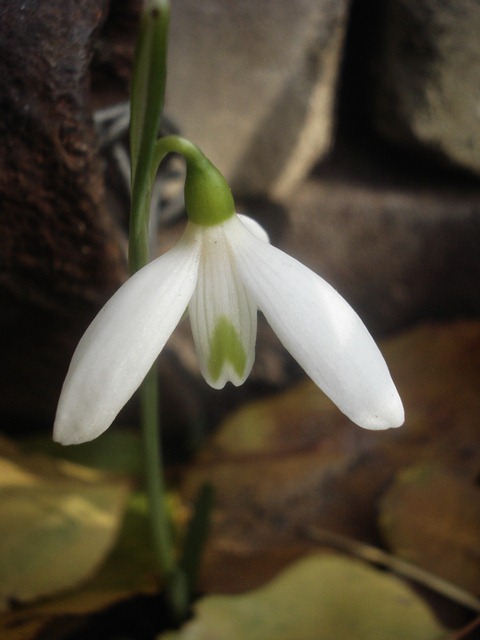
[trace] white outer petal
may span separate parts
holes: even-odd
[[[227,239],[234,217],[221,224],[210,227],[197,227],[202,237],[202,249],[197,286],[189,305],[189,313],[192,331],[201,372],[208,384],[216,389],[222,389],[228,380],[237,386],[243,383],[249,374],[254,362],[257,325],[257,307],[247,292],[236,269],[236,264]],[[227,318],[237,333],[246,355],[246,362],[243,374],[240,377],[229,362],[224,363],[219,378],[213,379],[208,366],[211,350],[212,338],[219,320],[222,316]]]
[[[238,213],[238,217],[245,226],[258,238],[266,242],[269,242],[269,237],[265,229],[255,220],[247,215]]]
[[[137,389],[184,313],[196,285],[200,244],[192,229],[188,228],[177,245],[165,254],[147,265],[126,281],[100,311],[82,337],[73,356],[61,393],[54,426],[54,439],[63,444],[73,444],[93,440],[109,427],[118,413]]]
[[[247,289],[286,348],[314,381],[353,422],[365,428],[378,429],[400,426],[404,420],[403,406],[382,355],[362,321],[344,299],[324,280],[293,258],[252,235],[247,228],[239,226],[232,244],[239,271]]]

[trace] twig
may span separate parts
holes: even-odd
[[[464,627],[456,631],[446,639],[449,640],[465,640],[470,633],[476,630],[480,630],[480,617],[477,617]]]
[[[480,600],[472,594],[437,576],[410,563],[370,545],[349,538],[345,536],[315,527],[311,527],[304,532],[310,540],[329,545],[347,552],[370,563],[386,567],[395,573],[412,580],[421,585],[467,608],[480,613]]]

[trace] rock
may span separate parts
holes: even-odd
[[[343,151],[339,149],[329,163],[303,184],[286,204],[288,216],[277,244],[328,280],[354,307],[370,329],[377,335],[398,330],[421,319],[480,313],[478,282],[480,275],[480,254],[477,247],[480,234],[480,186],[474,180],[445,175],[440,172],[427,172],[421,163],[410,161],[409,166],[395,166],[390,157],[363,155],[349,163],[343,159]]]
[[[119,283],[124,274],[124,257],[119,234],[103,202],[102,165],[96,151],[96,140],[89,102],[89,70],[95,34],[105,16],[106,4],[93,0],[84,0],[80,3],[58,1],[42,5],[35,11],[15,3],[2,9],[0,65],[2,114],[0,132],[4,153],[0,162],[0,192],[2,199],[1,237],[2,243],[1,286],[21,298],[33,299],[47,307],[64,307],[63,296],[96,300]]]
[[[2,355],[0,378],[0,399],[2,423],[7,429],[9,420],[31,420],[35,423],[50,419],[70,356],[88,317],[92,317],[97,307],[126,277],[125,239],[105,204],[102,163],[98,154],[89,98],[89,72],[97,33],[105,18],[108,3],[103,0],[56,0],[48,3],[2,3],[0,10],[0,92],[2,153],[0,157],[1,238],[0,273],[0,351]]]
[[[230,2],[218,0],[178,0],[172,4],[172,22],[167,95],[167,111],[186,137],[197,143],[225,175],[235,192],[242,195],[269,193],[283,198],[308,172],[314,163],[329,150],[332,137],[335,95],[349,2],[335,0],[284,2],[277,0]]]
[[[403,145],[415,145],[449,162],[478,173],[480,172],[480,127],[478,87],[480,83],[480,4],[474,0],[389,0],[382,5],[383,20],[377,33],[380,41],[375,60],[376,75],[374,124],[383,135]]]

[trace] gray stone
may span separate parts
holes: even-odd
[[[337,77],[341,57],[349,0],[297,0],[291,3],[280,0],[230,0],[176,0],[172,5],[172,21],[166,110],[185,135],[199,145],[224,174],[237,194],[268,194],[283,197],[303,179],[314,163],[328,151],[331,142]]]
[[[387,0],[383,6],[384,18],[381,30],[381,45],[378,51],[375,120],[376,127],[389,138],[404,144],[417,144],[447,160],[478,173],[480,168],[480,4],[475,0]]]
[[[480,293],[478,285],[480,278],[480,186],[473,180],[460,180],[443,175],[414,177],[418,167],[414,166],[403,174],[383,173],[379,167],[369,175],[361,175],[333,165],[321,175],[307,181],[298,191],[288,208],[290,224],[284,227],[283,236],[277,244],[328,280],[349,301],[376,336],[400,330],[425,318],[435,319],[480,313]]]

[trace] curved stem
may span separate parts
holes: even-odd
[[[204,154],[193,143],[179,136],[171,135],[157,141],[153,154],[150,178],[149,182],[152,184],[159,164],[168,153],[176,153],[182,155],[186,161],[185,194],[185,208],[190,221],[202,226],[213,226],[224,222],[235,214],[235,207],[233,197],[229,186],[223,176]]]
[[[160,163],[167,154],[172,153],[176,153],[181,155],[189,162],[197,163],[202,161],[202,159],[206,160],[204,154],[200,151],[198,147],[188,140],[180,136],[174,135],[170,135],[159,139],[156,143],[153,154],[153,161],[151,166],[153,174],[150,179],[154,176]]]

